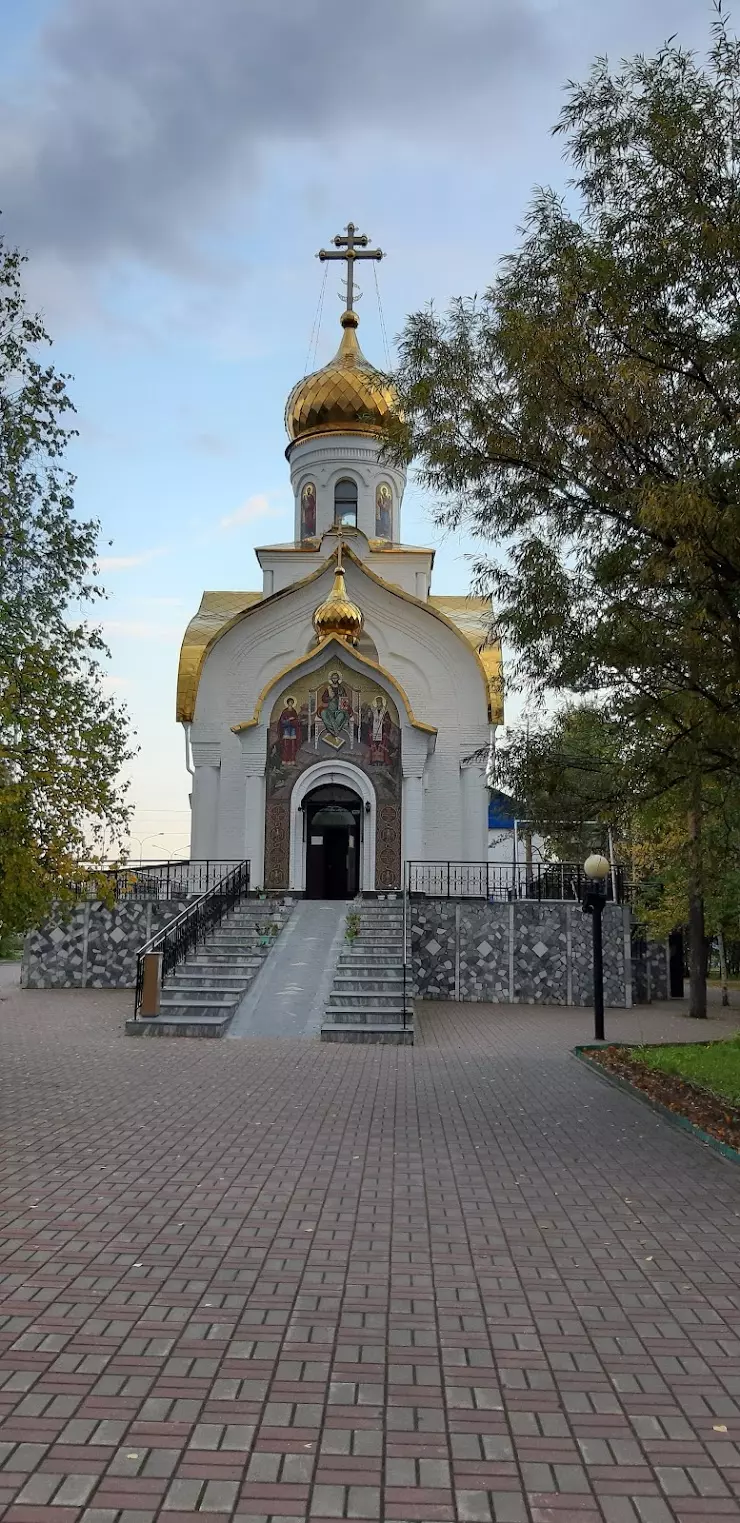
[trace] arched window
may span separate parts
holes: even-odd
[[[358,494],[356,481],[346,478],[338,481],[335,488],[334,497],[334,521],[336,526],[357,527]]]

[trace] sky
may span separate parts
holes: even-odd
[[[552,137],[567,80],[584,78],[594,58],[655,52],[670,35],[704,53],[714,12],[706,0],[381,0],[355,8],[333,0],[0,0],[0,232],[27,253],[26,290],[54,338],[53,363],[69,374],[79,433],[71,452],[77,512],[101,522],[101,578],[109,594],[102,617],[111,656],[106,682],[129,709],[140,751],[130,770],[131,855],[159,858],[188,855],[189,815],[183,736],[173,716],[181,636],[205,589],[260,588],[254,546],[293,538],[283,415],[286,394],[306,369],[328,362],[338,344],[340,266],[330,267],[319,339],[311,346],[323,271],[314,254],[351,220],[387,253],[381,265],[361,268],[360,339],[367,358],[386,365],[374,270],[391,347],[409,312],[486,289],[501,257],[514,248],[535,186],[567,187],[561,140]],[[437,547],[433,591],[442,594],[469,590],[471,545],[432,526],[430,501],[411,483],[403,506],[402,539]],[[511,695],[506,717],[520,713],[523,697]]]

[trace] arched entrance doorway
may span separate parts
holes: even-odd
[[[359,888],[361,847],[363,827],[363,803],[353,789],[341,784],[327,783],[316,787],[303,798],[302,807],[305,823],[305,890],[307,898],[322,899],[344,899],[354,897]]]

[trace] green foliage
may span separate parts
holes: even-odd
[[[562,861],[582,861],[593,848],[603,849],[607,827],[626,829],[627,760],[621,728],[594,704],[570,704],[566,705],[548,725],[530,725],[516,732],[503,751],[496,753],[501,784],[520,802],[519,807],[534,831],[542,835],[553,854]]]
[[[670,1045],[655,1047],[645,1047],[633,1050],[632,1056],[649,1067],[665,1073],[679,1076],[735,1103],[740,1103],[740,1038],[736,1037],[729,1040],[715,1042],[705,1045]]]
[[[690,865],[686,847],[686,822],[689,805],[688,790],[682,785],[634,809],[630,853],[634,876],[641,885],[639,910],[654,936],[664,938],[675,926],[687,923]],[[701,815],[702,892],[707,935],[714,936],[722,932],[726,938],[736,938],[740,930],[740,787],[730,780],[711,776],[702,780],[700,791]]]
[[[653,59],[635,58],[614,75],[600,59],[583,85],[571,85],[559,126],[573,170],[577,217],[550,191],[541,191],[531,206],[521,241],[481,300],[459,300],[444,317],[431,310],[411,316],[401,337],[400,416],[390,442],[403,457],[415,457],[424,483],[440,495],[439,518],[446,525],[461,525],[498,550],[478,558],[475,574],[481,590],[493,591],[499,628],[516,651],[513,674],[537,690],[608,694],[613,717],[641,728],[656,789],[702,772],[737,775],[740,768],[740,311],[740,48],[719,16],[706,68],[672,43]]]
[[[0,927],[5,935],[25,929],[44,914],[52,898],[63,898],[80,862],[90,860],[106,829],[121,837],[127,820],[119,769],[129,756],[124,714],[102,689],[100,659],[107,651],[99,633],[85,621],[84,608],[103,595],[93,572],[99,525],[74,518],[73,479],[63,466],[64,451],[74,431],[67,420],[73,410],[63,377],[39,357],[49,340],[40,318],[27,312],[21,281],[22,256],[0,240]]]
[[[354,941],[358,936],[360,932],[360,916],[358,912],[351,911],[347,913],[345,928],[345,939],[349,942]]]
[[[691,861],[687,850],[687,819],[693,803],[691,786],[681,777],[657,789],[651,735],[644,736],[641,724],[616,723],[607,709],[586,703],[566,705],[548,725],[517,732],[507,750],[498,753],[499,779],[522,803],[522,810],[559,860],[583,860],[591,848],[605,849],[607,828],[611,827],[618,857],[628,868],[630,878],[641,887],[636,909],[651,933],[660,939],[688,921]],[[722,931],[729,941],[740,933],[740,784],[734,778],[711,773],[700,780],[698,799],[701,828],[703,894],[707,932],[711,937]],[[657,760],[665,784],[668,772],[666,758],[658,754]]]

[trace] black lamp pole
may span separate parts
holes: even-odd
[[[602,919],[606,898],[606,884],[604,879],[588,875],[583,897],[583,911],[592,916],[594,1032],[595,1041],[605,1041],[604,1020],[604,986],[603,963]]]

